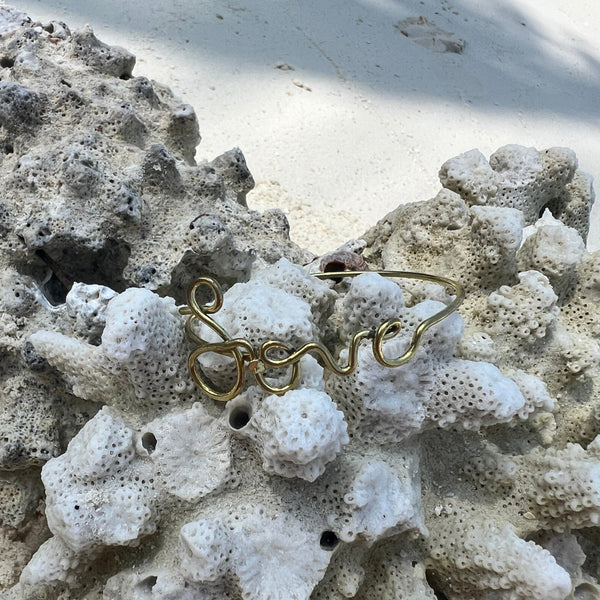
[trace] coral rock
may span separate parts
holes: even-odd
[[[343,414],[327,394],[316,390],[301,389],[290,391],[282,397],[272,395],[264,399],[254,412],[249,434],[257,440],[261,448],[264,470],[286,477],[299,477],[308,481],[313,481],[325,471],[326,464],[335,458],[349,439],[346,432],[347,426],[343,418]]]
[[[477,600],[495,596],[501,598],[533,598],[537,600],[564,600],[571,589],[571,580],[567,572],[559,566],[551,553],[532,542],[521,540],[508,525],[501,529],[489,522],[469,526],[451,519],[442,530],[447,535],[439,547],[432,539],[431,557],[428,561],[432,579],[445,578],[454,597],[467,597]]]
[[[57,21],[41,27],[16,11],[0,7],[0,176],[3,191],[0,207],[0,552],[0,582],[7,600],[83,598],[181,600],[317,600],[419,598],[541,600],[598,597],[600,486],[599,465],[600,415],[597,374],[600,366],[600,255],[584,252],[593,192],[572,151],[505,146],[487,160],[476,150],[447,161],[440,172],[443,189],[431,200],[398,208],[364,236],[321,260],[291,243],[282,211],[250,212],[244,200],[254,181],[238,148],[196,165],[194,148],[200,139],[196,114],[158,83],[135,76],[133,55],[100,42],[89,28],[77,33]],[[301,358],[298,387],[278,396],[267,392],[245,371],[242,392],[224,408],[194,387],[187,360],[196,339],[188,339],[180,310],[188,284],[201,275],[214,275],[225,289],[223,306],[211,317],[233,337],[245,338],[244,360],[265,341],[277,339],[281,358],[308,343],[325,345],[339,364],[347,364],[349,340],[361,329],[367,332],[357,348],[358,367],[349,375],[334,374],[314,350]],[[323,262],[376,269],[405,269],[447,276],[462,283],[468,294],[460,310],[427,330],[412,360],[394,369],[375,361],[370,332],[390,318],[403,323],[382,341],[385,357],[402,356],[419,324],[449,304],[451,291],[430,282],[390,280],[371,272],[349,280],[324,281],[309,275]],[[232,360],[213,352],[197,361],[206,378],[225,390],[234,377]],[[289,382],[289,368],[267,369],[263,377],[277,387]],[[191,324],[200,338],[219,342],[218,328]]]

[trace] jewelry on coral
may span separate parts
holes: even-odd
[[[448,278],[423,273],[385,270],[381,271],[343,271],[315,273],[315,277],[322,279],[338,279],[352,277],[365,273],[375,273],[388,278],[401,278],[427,281],[451,288],[454,300],[443,309],[419,323],[413,335],[408,349],[398,358],[389,358],[384,355],[383,342],[394,337],[401,331],[402,323],[397,319],[389,319],[374,329],[363,329],[354,335],[349,345],[347,365],[343,366],[337,363],[329,350],[321,342],[309,342],[297,350],[278,340],[267,340],[258,347],[253,346],[247,339],[230,337],[229,333],[209,316],[219,311],[223,305],[223,292],[218,282],[210,277],[201,277],[190,285],[187,292],[187,306],[180,308],[181,315],[189,315],[185,327],[189,339],[197,345],[188,357],[188,367],[195,382],[204,393],[218,401],[227,402],[242,392],[244,381],[244,364],[248,362],[248,368],[253,374],[259,386],[269,393],[281,395],[296,387],[301,376],[300,359],[307,354],[315,354],[319,356],[324,367],[339,375],[349,375],[357,366],[359,341],[371,338],[374,357],[381,364],[388,367],[398,367],[410,361],[416,353],[422,337],[427,330],[447,317],[457,309],[464,299],[464,290],[460,284]],[[232,388],[225,391],[218,390],[202,371],[198,360],[204,353],[213,353],[233,359],[236,365],[236,379]],[[292,368],[288,384],[278,386],[268,381],[266,373],[268,369]],[[219,342],[208,342],[195,333],[193,327],[196,321],[203,323],[223,339]],[[212,302],[200,304],[196,296],[200,288],[208,288],[213,296]],[[284,358],[275,358],[272,353],[279,350],[287,354]]]

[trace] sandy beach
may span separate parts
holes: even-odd
[[[17,0],[9,3],[39,21],[62,20],[73,29],[89,24],[101,40],[126,47],[137,56],[136,73],[166,84],[197,111],[202,137],[195,159],[205,161],[235,146],[242,148],[257,185],[249,197],[249,205],[258,209],[279,206],[289,216],[292,239],[318,253],[359,235],[398,204],[431,198],[440,188],[437,173],[444,160],[475,147],[487,156],[503,144],[514,143],[535,147],[566,146],[576,151],[582,169],[600,178],[600,48],[594,39],[600,18],[600,3],[584,0],[571,2],[524,0],[455,1],[436,0],[316,0],[276,2],[262,0],[138,2],[107,0]],[[588,247],[600,248],[600,211],[596,209]]]

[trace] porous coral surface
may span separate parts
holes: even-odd
[[[358,241],[303,268],[313,257],[290,243],[282,214],[249,212],[243,199],[252,179],[237,149],[209,163],[194,164],[194,148],[200,137],[192,108],[178,104],[167,89],[133,75],[134,58],[125,50],[105,46],[88,30],[72,33],[64,23],[38,24],[2,7],[4,21],[1,42],[0,117],[2,198],[1,237],[0,426],[0,582],[4,599],[340,600],[345,599],[558,600],[600,598],[600,411],[597,372],[600,361],[600,254],[585,253],[585,242],[593,193],[571,150],[504,147],[487,160],[475,150],[450,160],[439,171],[443,189],[433,200],[398,208]],[[372,269],[415,270],[452,277],[468,290],[462,309],[427,331],[413,360],[398,368],[384,367],[375,360],[369,338],[360,343],[355,372],[337,376],[309,355],[303,357],[298,387],[280,396],[261,389],[248,370],[242,393],[223,406],[195,388],[186,364],[192,345],[179,310],[185,284],[198,276],[215,275],[226,287],[223,306],[213,317],[223,328],[256,346],[272,338],[295,349],[308,342],[322,342],[343,365],[353,333],[399,317],[403,326],[383,343],[386,357],[401,356],[418,324],[450,302],[449,290],[431,283],[386,279],[372,272],[339,282],[311,277],[313,265],[365,265]],[[226,388],[235,380],[235,362],[211,353],[200,359],[205,377]],[[291,375],[286,369],[265,373],[269,382],[281,386]],[[196,336],[217,341],[206,328],[196,327]]]
[[[44,515],[44,491],[39,472],[48,459],[64,453],[70,440],[105,403],[126,410],[131,400],[147,405],[146,423],[151,414],[193,390],[186,367],[187,350],[173,296],[182,302],[189,272],[214,273],[225,286],[248,279],[253,268],[287,257],[301,263],[313,257],[289,241],[287,221],[278,209],[260,214],[248,209],[244,197],[254,184],[241,151],[235,148],[209,162],[193,159],[200,136],[194,108],[179,101],[167,87],[134,74],[135,57],[124,48],[110,47],[97,39],[90,28],[72,32],[64,22],[35,23],[19,11],[0,5],[0,425],[0,588],[10,587],[33,552],[50,535]],[[91,362],[98,366],[86,374],[97,381],[78,384],[76,376],[59,376],[28,338],[41,329],[63,332],[64,338],[50,340],[53,357],[79,376]],[[143,356],[152,345],[163,347],[162,357],[149,364]],[[155,316],[151,330],[139,327],[138,310]],[[197,493],[197,484],[182,484],[179,491],[186,497]],[[188,464],[187,448],[177,461]],[[140,296],[132,302],[119,292]]]

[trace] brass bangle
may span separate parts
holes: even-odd
[[[397,367],[406,363],[414,357],[424,333],[431,327],[444,319],[457,309],[464,299],[464,290],[460,284],[448,278],[415,272],[382,270],[384,271],[349,271],[317,273],[313,275],[320,279],[338,279],[356,276],[365,273],[375,273],[387,278],[400,278],[427,281],[449,288],[455,297],[444,309],[419,323],[415,330],[408,349],[398,358],[387,358],[383,352],[383,342],[396,336],[403,325],[399,319],[388,319],[374,330],[364,329],[354,335],[349,345],[347,366],[338,364],[328,349],[319,342],[309,342],[297,350],[278,340],[267,340],[257,348],[244,338],[233,338],[209,316],[221,310],[223,303],[223,292],[218,282],[210,277],[201,277],[191,284],[187,292],[187,306],[180,308],[180,314],[189,315],[185,327],[188,338],[198,346],[189,355],[188,364],[191,375],[198,386],[205,394],[217,401],[227,402],[242,392],[244,384],[244,368],[245,362],[261,388],[270,393],[280,395],[296,387],[301,376],[300,359],[307,354],[318,355],[324,367],[339,375],[347,375],[357,367],[359,342],[363,339],[372,339],[372,348],[375,359],[381,364],[388,367]],[[199,366],[198,359],[201,355],[210,352],[231,358],[235,361],[237,372],[235,384],[230,390],[220,392],[204,374]],[[288,384],[279,387],[270,384],[264,375],[267,369],[279,369],[288,367],[292,369]],[[195,321],[200,321],[221,337],[222,342],[209,342],[201,338],[193,331]],[[199,304],[197,297],[198,290],[205,287],[211,292],[213,299],[209,304]],[[288,354],[283,358],[268,357],[269,352],[278,349]]]

